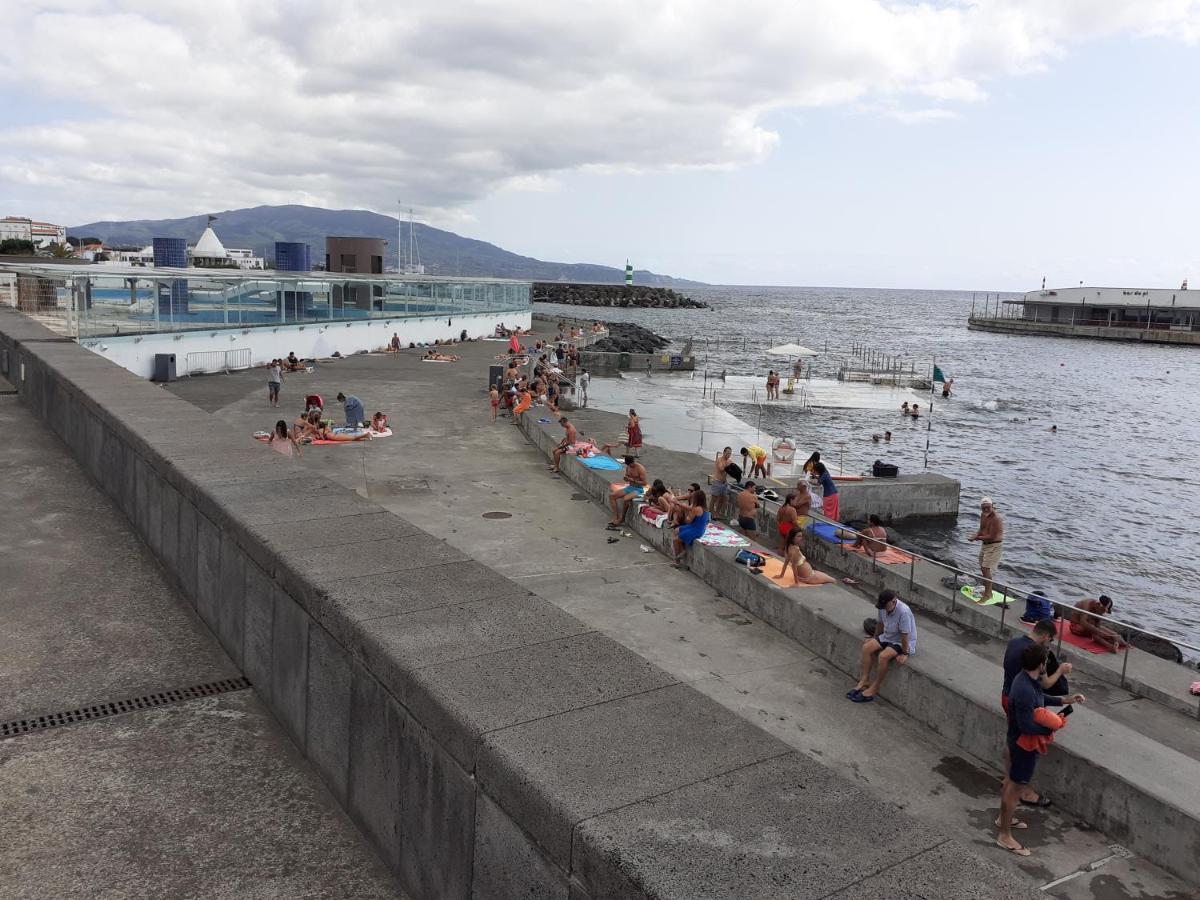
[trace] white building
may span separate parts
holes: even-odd
[[[209,225],[195,245],[189,249],[189,258],[193,266],[205,268],[235,268],[247,270],[262,270],[266,267],[263,257],[255,256],[251,249],[226,248],[214,232],[211,223],[215,217],[210,217]]]
[[[63,244],[66,240],[66,226],[32,220],[28,218],[7,216],[0,220],[0,240],[14,239],[31,241],[39,248],[44,248],[53,243]]]

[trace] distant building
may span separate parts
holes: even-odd
[[[383,274],[385,240],[380,238],[348,237],[327,236],[326,241],[325,269],[330,274]],[[361,310],[384,309],[382,285],[373,285],[347,281],[345,285],[335,284],[332,294],[332,302],[335,309],[349,307]]]
[[[189,251],[191,265],[200,268],[235,268],[249,270],[264,270],[266,261],[260,256],[255,256],[251,249],[226,248],[215,233],[211,224],[216,220],[216,216],[208,216],[208,225],[200,238]]]
[[[66,242],[67,227],[25,218],[8,216],[0,220],[0,240],[14,239],[31,241],[39,248],[45,248],[53,243],[62,244]]]

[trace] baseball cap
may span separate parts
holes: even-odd
[[[983,497],[980,501],[980,506],[994,506],[993,500],[989,497]]]

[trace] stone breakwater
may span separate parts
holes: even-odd
[[[680,294],[672,289],[659,287],[549,282],[533,282],[533,301],[571,305],[601,307],[675,308],[708,309],[708,304]]]
[[[588,349],[593,351],[627,353],[654,353],[668,346],[670,341],[639,325],[627,323],[606,322],[609,334],[591,344]]]

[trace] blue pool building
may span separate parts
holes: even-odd
[[[350,272],[312,272],[308,244],[281,244],[276,247],[277,266],[282,255],[289,268],[270,271],[189,268],[184,265],[159,265],[159,243],[156,239],[154,267],[0,261],[0,302],[6,302],[133,372],[150,377],[158,354],[174,354],[179,374],[228,370],[258,365],[291,352],[308,359],[382,349],[396,334],[404,346],[458,337],[465,331],[470,338],[492,335],[497,325],[528,327],[531,321],[531,283],[522,281]]]

